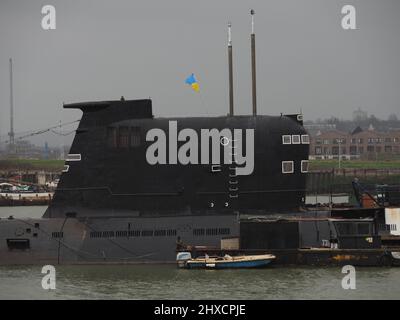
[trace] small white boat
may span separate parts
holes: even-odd
[[[182,268],[193,269],[215,269],[238,268],[261,268],[266,266],[272,262],[275,258],[275,256],[270,254],[256,255],[248,255],[234,256],[226,255],[222,257],[211,257],[206,255],[202,257],[192,258],[190,252],[181,252],[177,254],[177,260],[178,266]]]

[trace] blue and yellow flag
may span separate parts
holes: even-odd
[[[199,92],[199,85],[196,79],[195,78],[194,74],[192,73],[185,81],[185,83],[189,84],[192,88],[194,91]]]

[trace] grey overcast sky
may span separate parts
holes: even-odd
[[[255,8],[257,62],[258,106],[260,114],[294,113],[302,109],[306,120],[333,116],[350,119],[353,110],[359,107],[384,119],[392,112],[400,116],[400,1],[396,0],[259,0],[244,1],[222,0],[144,0],[0,0],[0,133],[3,141],[9,129],[9,56],[14,60],[15,130],[20,132],[49,127],[61,120],[65,122],[80,118],[80,111],[62,110],[62,103],[95,100],[112,100],[124,95],[126,99],[152,98],[155,116],[194,116],[226,114],[228,109],[227,22],[231,20],[233,35],[235,108],[238,115],[251,113],[250,66],[250,8]],[[341,26],[341,8],[347,4],[355,5],[357,30],[344,30]],[[56,30],[42,30],[42,6],[49,4],[56,7]],[[201,89],[200,95],[190,90],[183,80],[192,72],[197,76]]]

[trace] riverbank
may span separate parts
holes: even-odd
[[[61,172],[63,168],[64,164],[64,160],[49,160],[27,159],[4,159],[0,161],[0,171],[36,171],[57,172]]]
[[[393,160],[380,160],[376,161],[368,160],[342,160],[339,167],[339,160],[310,160],[310,171],[335,169],[396,169],[400,170],[400,160],[397,159]],[[62,172],[65,160],[50,160],[28,159],[4,159],[0,161],[0,171],[23,170],[21,171],[32,170],[51,172]]]

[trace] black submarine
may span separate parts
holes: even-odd
[[[282,136],[297,136],[305,141],[307,136],[301,122],[290,116],[253,116],[201,118],[153,118],[150,100],[129,100],[65,105],[66,108],[81,108],[83,114],[68,156],[59,184],[52,201],[42,219],[9,219],[0,221],[0,264],[23,261],[33,263],[43,262],[70,263],[74,262],[173,261],[175,257],[176,240],[179,236],[184,243],[208,246],[218,246],[222,237],[239,237],[239,222],[241,213],[260,215],[276,212],[289,212],[298,209],[305,196],[305,173],[300,171],[308,155],[308,144],[287,145],[282,143]],[[146,133],[155,128],[168,130],[171,122],[176,123],[178,129],[190,128],[195,132],[209,128],[220,132],[224,129],[254,129],[254,168],[250,175],[237,175],[234,170],[239,166],[235,163],[203,164],[149,164],[146,158],[146,150],[154,143],[146,140]],[[222,150],[226,148],[222,144],[226,136],[217,141]],[[178,141],[177,146],[181,147],[185,142]]]
[[[252,29],[253,114],[248,116],[233,115],[232,50],[229,25],[228,53],[229,69],[230,113],[226,116],[214,117],[154,118],[151,99],[90,102],[66,104],[63,108],[80,109],[83,113],[52,202],[41,219],[20,219],[12,217],[0,220],[0,264],[73,264],[158,263],[175,262],[177,250],[217,252],[273,252],[277,257],[277,263],[354,262],[369,265],[376,265],[389,255],[387,249],[383,249],[376,221],[385,223],[382,208],[339,212],[331,210],[307,211],[305,207],[306,177],[308,169],[309,137],[303,126],[302,114],[271,116],[257,115],[255,75],[255,35]],[[362,254],[354,250],[364,250]]]

